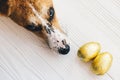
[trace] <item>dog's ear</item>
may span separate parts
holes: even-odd
[[[14,6],[14,0],[0,0],[0,15],[2,15],[9,16],[13,10]]]

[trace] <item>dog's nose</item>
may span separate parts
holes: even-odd
[[[65,48],[59,48],[58,51],[59,53],[65,55],[66,53],[67,55],[70,50],[70,46],[69,45],[65,45]]]

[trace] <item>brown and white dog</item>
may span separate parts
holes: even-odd
[[[42,36],[43,39],[47,40],[49,47],[54,50],[60,53],[61,54],[67,54],[70,50],[70,48],[69,43],[60,26],[59,25],[58,21],[55,14],[55,10],[54,9],[52,0],[0,0],[0,15],[7,16],[9,17],[14,21],[21,26],[22,26],[40,36]]]

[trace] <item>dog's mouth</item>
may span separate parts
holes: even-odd
[[[42,25],[42,28],[45,32],[45,34],[47,37],[48,44],[51,49],[55,51],[61,53],[59,54],[64,54],[64,55],[68,53],[70,50],[70,45],[68,41],[66,36],[61,32],[59,31],[61,30],[59,30],[50,24],[50,23],[40,16],[40,15],[31,4],[28,4],[32,10],[36,17],[39,17],[37,18],[41,21]]]

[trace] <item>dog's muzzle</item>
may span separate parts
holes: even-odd
[[[35,28],[32,26],[28,27],[31,29],[33,29],[38,30],[39,29],[39,30],[42,29],[45,31],[45,35],[46,35],[48,39],[47,38],[48,42],[49,47],[55,51],[59,52],[61,54],[67,54],[70,50],[69,42],[68,41],[65,35],[61,32],[59,31],[61,30],[59,30],[51,25],[52,24],[47,23],[49,22],[47,21],[43,18],[42,17],[35,9],[34,6],[31,6],[33,5],[28,3],[29,6],[32,10],[36,17],[39,17],[37,18],[41,21],[42,25],[41,23],[42,27],[42,28]]]
[[[65,55],[66,54],[70,51],[70,43],[68,41],[66,36],[61,32],[54,27],[54,30],[53,27],[50,26],[50,25],[48,25],[44,27],[46,31],[48,40],[48,44],[50,48],[60,53],[61,54]]]

